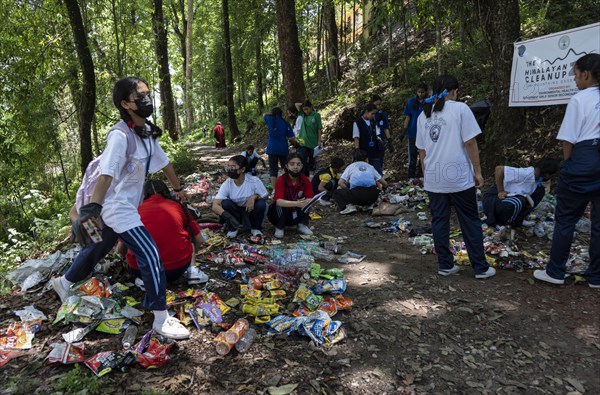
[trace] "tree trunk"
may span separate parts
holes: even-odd
[[[441,30],[442,24],[440,19],[441,17],[440,13],[440,9],[441,5],[439,0],[436,0],[434,7],[435,22],[436,40],[436,54],[438,71],[438,75],[441,75],[443,72],[443,67],[442,46],[442,37]]]
[[[495,147],[510,147],[516,135],[522,131],[525,123],[524,110],[518,107],[508,107],[513,48],[511,44],[520,37],[519,0],[476,0],[475,4],[482,29],[489,48],[492,66],[490,78],[493,82],[492,100],[494,107],[486,127],[486,146]],[[485,160],[491,164],[503,162],[507,154],[503,149],[488,150]]]
[[[388,35],[387,56],[387,64],[388,68],[390,68],[392,63],[392,22],[391,11],[388,10],[387,19]]]
[[[322,37],[322,8],[319,3],[317,6],[317,33],[316,64],[316,68],[315,73],[318,79],[318,77],[320,70],[321,49]]]
[[[161,102],[163,122],[163,128],[168,131],[169,135],[173,141],[178,141],[178,133],[175,114],[175,109],[171,83],[171,78],[169,69],[168,54],[168,50],[167,33],[166,35],[163,13],[163,0],[154,0],[154,8],[153,21],[155,36],[155,48],[158,64],[159,83],[161,94],[162,102]]]
[[[404,76],[405,82],[408,86],[409,81],[408,74],[408,33],[407,18],[407,14],[408,10],[406,5],[402,5],[402,10],[403,32],[404,38],[403,63],[404,65]]]
[[[191,132],[193,126],[194,120],[192,92],[193,81],[192,78],[192,60],[193,24],[193,0],[187,0],[187,15],[186,38],[186,54],[185,75],[185,112],[186,132]]]
[[[262,35],[260,31],[260,28],[256,27],[255,30],[256,37],[255,46],[255,55],[256,77],[256,84],[257,106],[258,113],[262,114],[264,108],[263,93],[263,79],[262,60],[261,47],[262,39]],[[255,23],[258,25],[260,16],[260,9],[258,9],[256,13]]]
[[[89,163],[93,158],[91,140],[91,125],[94,117],[96,97],[96,89],[94,65],[89,47],[87,41],[87,33],[84,28],[80,10],[77,0],[63,0],[67,10],[82,75],[82,82],[79,117],[79,129],[82,177]]]
[[[298,33],[295,10],[295,0],[276,0],[276,13],[279,47],[286,102],[287,106],[303,101],[306,97],[306,90],[303,78],[302,63],[302,55],[299,44],[298,37]]]
[[[119,26],[120,24],[118,18],[116,7],[116,0],[111,0],[111,8],[113,20],[113,26],[115,38],[115,45],[118,77],[121,78],[123,77],[123,60],[121,52],[120,44],[119,31]]]
[[[352,16],[353,20],[352,35],[352,41],[354,45],[356,41],[356,0],[354,0],[353,3],[353,7]]]
[[[226,83],[226,97],[228,116],[228,124],[230,131],[232,140],[238,137],[239,133],[235,113],[233,92],[234,94],[234,88],[232,64],[231,51],[231,43],[229,25],[229,21],[228,0],[222,0],[223,22],[223,43],[225,55]]]
[[[327,30],[327,36],[326,45],[330,75],[330,81],[341,81],[341,73],[339,59],[338,34],[335,16],[335,6],[332,0],[325,0],[323,13],[325,30]]]

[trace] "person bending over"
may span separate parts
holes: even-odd
[[[545,194],[545,189],[541,182],[549,180],[559,169],[559,160],[544,157],[533,166],[525,168],[518,168],[506,166],[497,166],[495,170],[495,182],[483,195],[483,209],[486,216],[486,223],[491,226],[500,225],[509,225],[518,227],[522,225],[523,221],[541,201]]]
[[[339,185],[341,187],[333,192],[333,197],[342,215],[353,213],[357,211],[357,206],[367,206],[367,210],[371,209],[377,200],[381,189],[387,186],[387,184],[378,171],[371,165],[365,162],[367,158],[367,153],[362,150],[355,150],[353,156],[353,163],[346,168],[340,178]]]

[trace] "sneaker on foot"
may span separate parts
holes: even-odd
[[[331,206],[333,203],[331,201],[325,200],[321,198],[320,200],[319,198],[319,204],[323,206]]]
[[[477,279],[484,279],[489,278],[495,275],[496,274],[496,270],[492,267],[490,266],[486,272],[480,274],[476,274],[475,277]]]
[[[588,283],[589,287],[592,288],[596,289],[600,289],[600,284],[596,284]]]
[[[298,232],[304,235],[313,235],[313,234],[312,230],[308,228],[309,227],[303,224],[298,224],[298,229],[297,227]]]
[[[340,211],[340,214],[344,215],[349,214],[356,212],[357,212],[357,208],[353,205],[352,204],[348,204],[344,210]]]
[[[375,203],[372,204],[367,206],[366,205],[363,209],[363,211],[369,211],[374,209],[375,205]]]
[[[274,237],[279,238],[283,238],[284,236],[284,230],[282,229],[276,228],[275,230]]]
[[[256,237],[257,236],[262,235],[262,231],[258,229],[251,229],[251,235]]]
[[[168,338],[179,340],[186,339],[190,337],[190,332],[181,324],[179,320],[173,317],[168,317],[161,326],[155,321],[153,325],[153,329],[159,334]]]
[[[60,299],[63,303],[67,298],[68,294],[68,290],[63,287],[60,277],[56,277],[50,280],[50,282],[51,288],[56,292]]]
[[[233,231],[228,231],[226,235],[228,239],[229,238],[235,238],[237,236],[238,232],[237,230],[231,230]]]
[[[452,274],[457,273],[459,270],[459,266],[455,265],[452,268],[448,269],[440,269],[438,270],[438,274],[444,276],[448,276]]]
[[[188,280],[188,284],[197,284],[206,283],[209,279],[207,275],[196,266],[189,266],[184,275]]]
[[[533,274],[534,278],[543,281],[553,284],[558,285],[563,285],[564,283],[564,279],[557,279],[552,277],[547,274],[546,270],[535,270]]]

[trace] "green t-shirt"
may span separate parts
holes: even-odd
[[[322,129],[322,124],[321,117],[319,113],[314,111],[309,115],[303,115],[302,125],[300,130],[299,137],[304,140],[304,146],[313,149],[318,145],[318,141],[319,129]]]

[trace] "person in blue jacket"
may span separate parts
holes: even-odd
[[[408,167],[408,179],[423,178],[421,166],[417,166],[418,150],[416,146],[417,130],[417,120],[423,109],[427,95],[428,88],[426,84],[420,83],[417,88],[416,95],[408,100],[403,114],[405,117],[403,126],[408,139],[408,156],[409,160]]]
[[[390,127],[388,117],[386,113],[382,108],[382,98],[376,94],[372,94],[370,101],[374,104],[377,111],[374,115],[373,119],[376,125],[380,128],[381,132],[381,137],[384,149],[380,151],[381,167],[383,171],[384,166],[384,162],[385,150],[387,149],[390,153],[394,153],[394,147],[392,143],[390,131]]]
[[[278,175],[279,168],[284,168],[286,159],[289,153],[289,145],[288,140],[294,144],[296,144],[295,136],[291,126],[283,117],[283,111],[278,107],[274,107],[271,112],[264,115],[264,120],[268,130],[268,140],[266,152],[268,156],[270,179],[274,189]]]
[[[557,138],[562,141],[564,162],[561,168],[556,190],[557,203],[555,211],[555,224],[549,262],[544,270],[534,270],[534,277],[539,280],[558,285],[564,284],[565,272],[576,224],[581,218],[589,203],[592,202],[591,219],[591,235],[589,247],[590,264],[584,275],[591,288],[600,288],[600,85],[600,54],[587,54],[577,60],[574,66],[575,82],[580,91],[570,99]]]

